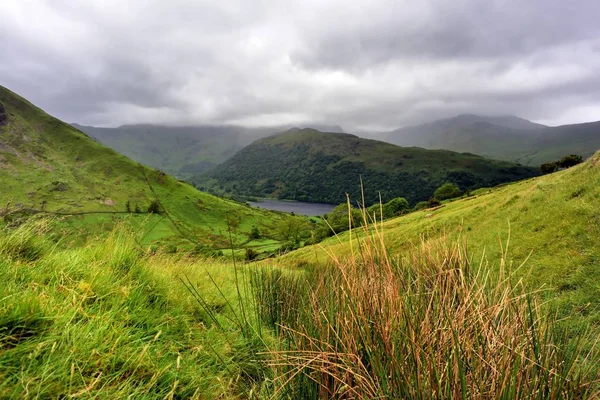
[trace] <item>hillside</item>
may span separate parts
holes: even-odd
[[[240,194],[336,204],[345,201],[345,192],[358,199],[360,191],[360,176],[364,184],[367,203],[378,202],[380,191],[384,201],[400,196],[412,203],[430,198],[436,188],[447,181],[455,182],[464,190],[518,180],[536,175],[536,169],[520,166],[509,162],[490,160],[471,154],[463,154],[442,150],[435,151],[418,148],[404,148],[380,141],[364,139],[349,134],[327,133],[309,129],[293,130],[256,141],[239,152],[225,163],[210,171],[209,179],[199,184],[209,188]]]
[[[384,222],[382,226],[386,244],[391,254],[401,254],[422,242],[431,243],[445,237],[451,242],[461,238],[467,242],[473,260],[478,262],[484,252],[497,269],[504,249],[511,271],[516,271],[535,289],[543,286],[546,290],[542,293],[559,305],[561,316],[570,317],[574,328],[578,319],[592,321],[600,330],[600,277],[597,272],[600,266],[600,223],[600,151],[583,164],[563,171],[491,189],[483,189],[474,192],[474,196],[447,203],[435,209],[419,211]],[[292,260],[314,263],[316,259],[325,260],[328,254],[335,254],[340,258],[351,253],[347,232],[338,237],[326,240],[315,248],[307,247],[281,259],[282,265],[290,265]],[[359,231],[354,236],[364,237],[364,233]],[[523,268],[516,268],[524,262]]]
[[[282,127],[266,127],[250,128],[228,125],[215,125],[183,126],[183,127],[141,124],[137,125],[127,125],[115,128],[102,128],[73,124],[73,126],[96,139],[101,143],[134,160],[148,166],[159,169],[175,176],[183,178],[205,171],[225,161],[245,146],[257,139],[287,129]],[[325,127],[341,132],[343,128],[337,127]]]
[[[136,226],[142,243],[152,243],[229,248],[228,219],[232,227],[234,246],[248,245],[259,248],[276,246],[278,241],[275,234],[276,228],[280,222],[291,217],[281,214],[253,209],[238,203],[208,195],[159,171],[147,168],[100,144],[71,126],[52,117],[6,88],[0,87],[0,186],[0,214],[7,220],[42,212],[59,216],[64,227],[80,230],[79,239],[109,229],[121,222]],[[263,234],[264,240],[250,243],[249,234],[253,226],[257,226]],[[161,204],[161,213],[147,213],[148,206],[155,200]],[[135,213],[136,207],[141,213]]]
[[[512,116],[493,117],[472,115],[460,115],[453,118],[440,120],[421,125],[401,128],[386,134],[385,138],[390,142],[402,146],[415,146],[431,149],[444,149],[462,152],[468,152],[492,158],[517,162],[532,166],[538,166],[543,163],[555,161],[566,155],[574,153],[587,157],[593,154],[594,149],[600,148],[600,122],[549,127]]]

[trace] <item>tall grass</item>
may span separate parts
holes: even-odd
[[[224,306],[225,299],[235,302],[237,298],[234,275],[229,265],[213,260],[146,252],[136,244],[133,233],[120,227],[110,234],[80,247],[57,246],[50,238],[47,222],[37,221],[14,228],[0,228],[0,374],[0,398],[104,398],[109,399],[132,398],[164,399],[175,398],[249,398],[259,391],[258,384],[268,366],[254,362],[253,355],[265,349],[245,337],[231,321],[238,309],[231,310]],[[186,275],[204,297],[212,317],[198,308],[179,280]],[[208,273],[219,288],[217,292],[208,277]]]
[[[500,399],[594,398],[600,396],[597,358],[591,353],[584,353],[582,343],[569,339],[569,332],[558,328],[552,318],[538,302],[535,293],[528,293],[522,284],[508,273],[503,257],[493,269],[484,258],[474,263],[464,242],[450,242],[446,239],[421,242],[398,259],[387,253],[381,227],[364,213],[365,239],[352,249],[352,257],[341,259],[332,254],[329,266],[308,268],[304,274],[285,273],[275,269],[257,269],[254,278],[255,296],[263,321],[279,331],[283,346],[270,352],[270,366],[276,371],[277,395],[290,398],[315,398],[368,399],[380,398],[439,399],[457,398]]]

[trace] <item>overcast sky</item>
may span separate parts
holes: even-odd
[[[512,114],[550,125],[600,120],[600,1],[596,0],[269,0],[0,0],[0,82],[64,121],[103,126],[142,122],[174,124],[217,123],[252,125],[278,125],[310,121],[342,125],[347,131],[390,129],[461,113]]]

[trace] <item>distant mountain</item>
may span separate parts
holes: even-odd
[[[515,116],[503,116],[495,117],[464,114],[452,118],[435,121],[431,123],[397,129],[384,135],[386,141],[403,146],[416,146],[428,149],[444,149],[462,152],[468,152],[492,158],[518,162],[526,165],[537,166],[545,162],[554,161],[570,153],[580,154],[586,157],[592,155],[595,149],[600,148],[600,122],[552,127],[534,123]]]
[[[367,203],[377,203],[381,191],[383,202],[401,195],[412,203],[430,198],[438,186],[448,181],[457,183],[462,189],[470,189],[523,179],[537,175],[537,169],[517,165],[511,162],[490,160],[473,154],[462,154],[445,150],[427,150],[420,148],[406,148],[375,140],[363,139],[353,135],[340,133],[326,133],[310,129],[286,131],[280,134],[257,140],[237,153],[225,163],[208,172],[201,184],[219,191],[258,196],[272,196],[280,198],[314,202],[339,203],[345,200],[345,194],[349,193],[354,199],[361,199],[360,178],[364,184]]]
[[[283,220],[291,217],[252,208],[204,193],[159,171],[145,167],[95,141],[77,129],[47,114],[13,92],[0,85],[0,217],[7,221],[12,216],[46,213],[59,216],[58,222],[69,228],[64,231],[76,231],[79,238],[108,231],[117,224],[131,224],[142,243],[156,243],[194,246],[198,244],[220,248],[230,246],[228,222],[237,226],[233,233],[236,243],[248,242],[252,226],[256,225],[267,238],[270,234],[274,240],[277,225]],[[153,201],[160,201],[159,213],[146,212]]]
[[[117,128],[102,128],[72,124],[76,128],[86,133],[105,145],[145,165],[153,167],[182,178],[204,171],[223,162],[245,146],[258,139],[287,129],[291,126],[249,128],[227,125],[207,125],[180,127],[143,124],[122,126]],[[340,126],[312,125],[312,126],[339,132],[344,132]]]

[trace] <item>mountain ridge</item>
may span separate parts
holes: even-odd
[[[257,140],[237,153],[231,158],[199,179],[197,185],[207,189],[257,196],[336,204],[344,201],[346,193],[351,193],[354,199],[359,198],[361,176],[365,186],[365,197],[370,204],[377,202],[380,191],[384,201],[397,197],[406,197],[410,203],[430,198],[436,188],[447,181],[455,182],[463,189],[492,185],[538,175],[537,170],[508,162],[491,160],[472,154],[462,154],[445,150],[430,150],[414,147],[401,147],[381,141],[343,133],[324,133],[309,128],[293,132],[285,132]]]
[[[200,125],[178,126],[147,124],[131,124],[110,128],[88,126],[72,123],[74,127],[88,134],[101,143],[145,165],[163,170],[180,178],[185,178],[204,171],[223,162],[245,146],[259,138],[268,136],[284,130],[293,128],[292,126],[278,127],[265,127],[251,128],[234,125]],[[339,131],[344,131],[340,126],[326,126]]]
[[[593,149],[600,148],[600,122],[593,122],[552,127],[534,123],[515,116],[488,117],[471,114],[463,114],[452,118],[433,121],[429,123],[401,128],[385,133],[384,137],[391,143],[404,146],[417,146],[429,149],[446,149],[461,152],[468,152],[498,159],[522,163],[526,165],[537,166],[543,163],[555,161],[572,152],[587,157],[593,155]]]

